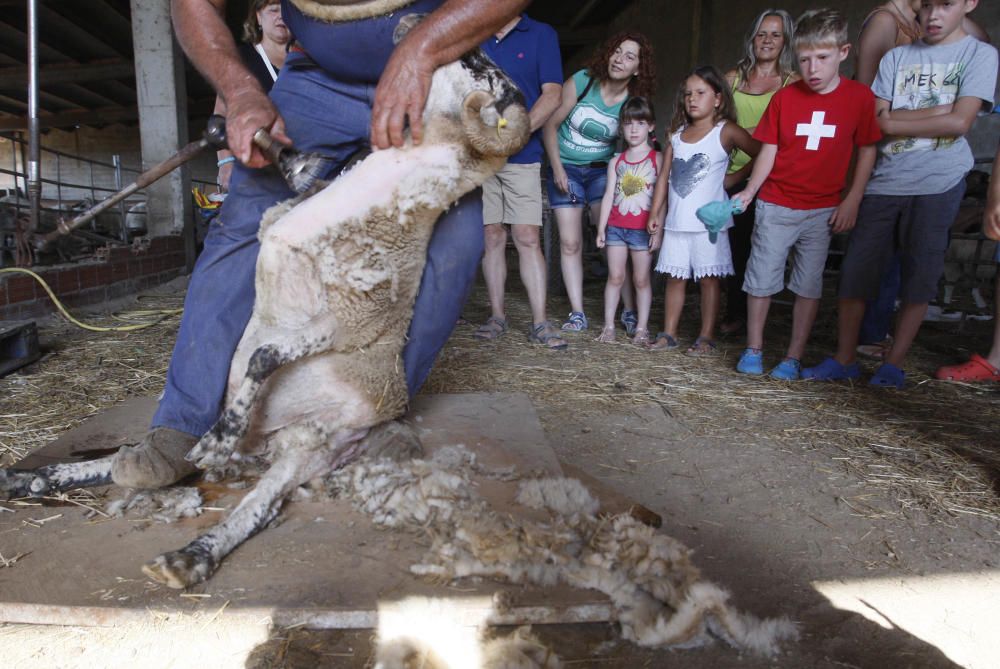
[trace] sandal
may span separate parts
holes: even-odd
[[[620,320],[621,324],[624,326],[627,336],[631,337],[636,334],[638,322],[638,316],[636,311],[630,310],[623,310]],[[647,334],[647,340],[648,338],[648,332]]]
[[[585,315],[581,312],[574,311],[570,313],[566,322],[561,327],[562,331],[576,332],[580,332],[589,328],[589,324]]]
[[[675,338],[670,334],[663,332],[659,332],[656,336],[653,343],[649,345],[649,349],[655,351],[667,351],[677,349],[679,345]]]
[[[686,350],[685,354],[692,357],[705,357],[715,355],[718,353],[716,342],[706,337],[698,336],[692,346]]]
[[[530,342],[541,345],[551,350],[563,350],[568,347],[568,343],[562,339],[555,327],[550,322],[546,321],[534,326],[527,336]]]
[[[634,331],[635,333],[631,344],[645,348],[649,347],[650,343],[650,339],[648,329],[636,327]]]
[[[594,341],[601,343],[615,343],[615,325],[605,325],[602,329],[598,337],[596,337]]]
[[[990,362],[980,355],[973,353],[968,361],[957,365],[940,367],[935,373],[935,377],[940,380],[971,382],[983,382],[987,381],[1000,382],[1000,369],[993,366]]]
[[[493,340],[498,338],[507,332],[508,328],[508,323],[503,319],[491,315],[484,324],[479,326],[473,333],[474,338],[482,340]]]
[[[884,363],[876,369],[874,374],[869,381],[869,385],[879,387],[903,389],[905,385],[905,372],[900,368],[889,363]]]
[[[866,357],[880,360],[884,359],[885,355],[891,350],[893,343],[893,336],[887,335],[885,339],[880,342],[872,344],[863,344],[856,347],[857,353]]]

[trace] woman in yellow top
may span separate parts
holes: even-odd
[[[793,19],[784,9],[766,9],[758,15],[746,37],[744,54],[735,67],[725,75],[732,90],[737,113],[737,123],[752,134],[775,92],[797,79],[798,75],[793,72],[793,54],[791,43]],[[720,331],[723,335],[739,334],[745,330],[747,297],[742,288],[754,223],[754,208],[752,202],[743,213],[734,217],[734,226],[728,230],[735,274],[727,278],[727,309]],[[752,158],[738,149],[733,155],[725,182],[726,190],[731,194],[742,190],[751,171]]]

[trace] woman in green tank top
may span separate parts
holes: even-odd
[[[725,75],[732,89],[739,125],[752,133],[758,124],[775,92],[799,78],[792,70],[793,54],[791,43],[793,20],[784,9],[766,9],[758,15],[746,37],[744,54],[735,67]],[[729,232],[735,274],[727,278],[727,309],[720,331],[723,335],[737,334],[744,330],[746,321],[746,294],[741,291],[750,250],[750,241],[754,224],[754,208],[751,204],[744,213],[734,217],[734,225]],[[730,193],[739,191],[749,176],[752,166],[750,156],[738,150],[733,154],[724,185]]]
[[[543,127],[543,142],[549,162],[548,189],[549,204],[555,215],[560,237],[561,271],[572,311],[561,329],[577,333],[590,327],[583,306],[583,208],[590,205],[592,222],[600,218],[600,206],[605,189],[608,160],[614,155],[618,137],[618,114],[626,100],[634,96],[652,97],[656,76],[652,46],[648,38],[640,32],[626,31],[612,36],[600,46],[583,69],[567,79],[562,88],[562,102]],[[636,323],[633,297],[630,289],[623,286],[622,297],[626,307],[621,319],[631,337]]]

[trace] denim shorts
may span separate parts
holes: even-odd
[[[606,229],[605,234],[605,242],[606,246],[626,246],[631,250],[640,251],[644,250],[648,252],[650,235],[645,229],[632,229],[609,225]]]
[[[587,204],[593,204],[602,200],[607,184],[607,163],[603,167],[570,165],[564,163],[563,167],[567,175],[569,192],[564,194],[555,185],[551,167],[549,169],[547,186],[550,208],[582,208]]]

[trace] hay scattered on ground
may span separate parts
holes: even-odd
[[[171,318],[152,328],[130,332],[96,333],[82,330],[55,316],[39,321],[43,359],[0,380],[0,466],[7,466],[93,415],[111,407],[129,397],[148,396],[160,392],[179,323],[179,318]],[[183,293],[174,293],[145,297],[135,303],[134,308],[143,310],[179,308],[182,304]],[[85,317],[86,322],[101,325],[120,325],[121,321],[107,313]]]
[[[621,330],[616,345],[593,342],[599,322],[588,333],[566,336],[572,344],[567,352],[549,352],[526,342],[529,315],[523,292],[508,296],[511,331],[495,342],[482,342],[470,336],[477,324],[486,318],[484,289],[478,287],[465,314],[472,324],[460,326],[445,348],[424,392],[523,392],[530,396],[542,413],[582,422],[636,405],[654,403],[691,429],[693,434],[751,448],[763,441],[775,442],[792,452],[817,451],[872,488],[887,490],[900,504],[900,514],[917,508],[945,521],[949,516],[972,515],[1000,521],[1000,439],[995,432],[1000,389],[938,382],[928,376],[938,364],[953,361],[956,341],[983,341],[992,323],[970,324],[968,333],[959,335],[952,329],[925,328],[909,364],[911,385],[904,393],[843,384],[793,384],[744,377],[732,371],[743,341],[721,344],[719,357],[695,360],[677,352],[653,353],[628,345]],[[90,333],[56,320],[40,323],[46,357],[22,372],[0,379],[0,466],[7,466],[89,417],[129,397],[157,394],[162,387],[178,324],[176,318],[151,329],[130,333]],[[826,303],[807,360],[817,360],[831,347],[834,315]],[[778,345],[789,329],[788,308],[775,307],[771,344]],[[182,291],[144,300],[138,308],[169,308],[181,305]],[[844,502],[860,514],[875,517],[888,512],[865,505],[863,494]],[[600,285],[587,284],[589,314],[600,314]],[[681,332],[684,343],[693,339],[697,314],[690,307]],[[781,352],[774,346],[765,351],[767,361],[777,362]],[[655,331],[662,316],[655,308],[650,330]],[[557,299],[552,314],[567,311]],[[943,351],[952,351],[951,359],[942,359]]]
[[[471,322],[458,328],[428,382],[426,392],[525,392],[537,406],[561,414],[566,423],[582,423],[603,412],[627,410],[630,405],[655,403],[698,435],[752,448],[763,441],[774,442],[791,452],[821,451],[840,467],[873,488],[883,489],[900,502],[900,513],[920,509],[945,522],[949,516],[972,515],[1000,521],[1000,437],[996,432],[998,388],[937,382],[929,376],[938,365],[952,362],[931,351],[962,338],[952,330],[924,329],[908,364],[910,385],[903,393],[870,388],[865,384],[788,383],[736,374],[734,365],[743,347],[743,337],[720,343],[720,356],[696,359],[681,353],[697,334],[696,296],[691,295],[681,328],[682,348],[672,352],[648,352],[630,344],[619,326],[616,344],[596,343],[601,323],[592,321],[590,332],[565,335],[571,344],[567,352],[545,351],[525,340],[530,317],[523,294],[508,297],[509,332],[498,340],[485,342],[472,338],[472,332],[487,316],[485,291],[477,289],[464,316]],[[775,365],[784,351],[778,348],[790,330],[790,309],[774,307],[765,361]],[[830,308],[818,324],[806,361],[819,361],[832,347],[835,315]],[[602,312],[598,283],[587,284],[587,311],[594,319]],[[863,495],[845,501],[859,514],[875,518],[888,512],[865,505]],[[662,312],[655,305],[650,330],[654,333],[662,321]],[[568,311],[557,301],[552,313]]]

